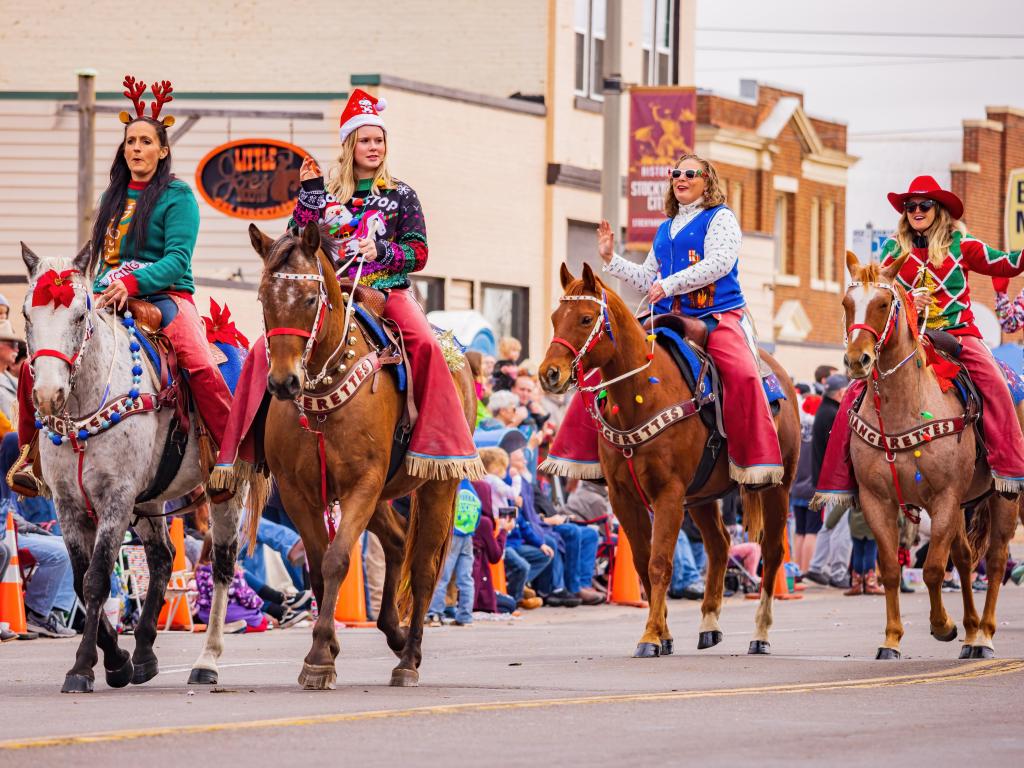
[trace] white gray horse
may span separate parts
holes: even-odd
[[[90,247],[86,246],[74,259],[40,258],[22,243],[22,254],[29,273],[29,288],[24,307],[29,358],[34,375],[33,394],[40,434],[41,475],[51,492],[73,568],[75,591],[85,608],[85,627],[74,664],[66,676],[62,692],[92,692],[98,644],[103,651],[107,683],[112,687],[144,683],[156,675],[159,667],[153,649],[157,620],[172,567],[172,553],[162,512],[165,501],[183,497],[206,480],[201,463],[194,419],[190,419],[188,439],[178,472],[160,494],[146,502],[137,502],[157,475],[174,411],[168,406],[149,411],[161,386],[134,336],[133,322],[93,308]],[[118,647],[117,634],[102,611],[116,557],[135,514],[141,515],[134,527],[143,541],[150,571],[150,581],[135,639],[134,655]],[[213,507],[212,519],[218,545],[215,549],[216,591],[222,603],[233,572],[242,492],[230,501]],[[210,621],[223,623],[222,605]]]

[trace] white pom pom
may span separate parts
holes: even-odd
[[[383,97],[378,97],[375,104],[375,107],[378,112],[384,111],[387,107],[387,100]]]

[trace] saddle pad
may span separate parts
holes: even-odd
[[[388,338],[376,317],[374,316],[360,304],[355,304],[355,314],[362,327],[372,336],[376,344],[381,348],[386,348],[391,344]],[[405,365],[387,366],[394,369],[397,378],[398,390],[404,392],[406,389],[406,369]]]
[[[156,371],[159,379],[161,372],[161,364],[160,357],[150,337],[140,329],[135,335],[143,350],[148,358],[153,370]]]

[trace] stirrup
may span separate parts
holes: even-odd
[[[16,494],[28,498],[35,498],[40,494],[41,485],[33,470],[34,461],[32,455],[37,445],[38,435],[30,443],[22,447],[16,460],[7,474],[6,481],[8,485]]]

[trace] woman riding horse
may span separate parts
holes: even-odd
[[[162,105],[173,99],[169,82],[152,85],[155,97],[150,116],[145,116],[145,84],[125,77],[126,94],[134,103],[136,115],[121,111],[120,119],[125,125],[123,138],[110,168],[110,182],[102,196],[92,235],[90,272],[97,272],[92,289],[98,296],[96,307],[112,306],[120,310],[129,298],[140,298],[157,306],[161,313],[161,330],[172,344],[179,366],[189,373],[193,401],[216,443],[221,444],[231,404],[231,394],[213,359],[202,322],[193,301],[192,259],[199,226],[199,209],[190,187],[171,173],[171,153],[166,130],[175,122],[172,116],[159,117]],[[19,444],[23,448],[12,477],[20,492],[28,495],[39,486],[31,471],[28,446],[37,439],[31,370],[22,374],[19,384]]]
[[[1002,252],[990,247],[968,233],[961,220],[965,206],[955,194],[945,190],[930,175],[914,178],[906,193],[889,193],[888,200],[901,213],[896,236],[884,244],[880,259],[882,268],[909,254],[896,276],[899,283],[914,296],[919,314],[927,313],[927,329],[944,331],[955,336],[961,345],[960,360],[984,400],[983,422],[987,452],[996,490],[1012,498],[1024,489],[1024,439],[1004,377],[975,325],[967,274],[971,271],[997,278],[1008,278],[1024,273],[1022,251]],[[847,416],[856,398],[865,390],[863,381],[850,385],[834,424],[820,476],[816,501],[833,507],[848,504],[857,491],[849,456],[851,431]],[[846,360],[847,366],[853,371],[873,361]],[[864,308],[856,307],[853,322],[863,322]]]
[[[443,351],[411,289],[408,274],[424,269],[428,255],[423,211],[414,189],[391,176],[387,162],[387,135],[380,113],[386,103],[356,88],[340,118],[341,151],[336,166],[326,183],[314,159],[306,158],[300,170],[301,190],[291,222],[300,229],[310,222],[320,221],[330,234],[341,241],[337,256],[341,263],[356,255],[362,263],[361,272],[355,263],[348,268],[348,277],[372,288],[387,292],[384,317],[395,322],[402,331],[405,349],[411,364],[414,402],[420,417],[413,429],[406,460],[410,475],[438,479],[475,476],[479,469],[479,461]],[[356,237],[361,219],[377,212],[383,217],[384,234]]]
[[[725,432],[744,438],[727,441],[731,479],[752,489],[780,484],[784,472],[778,437],[762,385],[751,326],[743,310],[746,304],[738,278],[738,259],[742,235],[734,213],[725,205],[716,170],[711,163],[695,154],[683,155],[671,172],[665,202],[666,221],[659,226],[650,252],[642,265],[613,254],[614,234],[605,220],[598,229],[598,252],[605,263],[604,271],[645,294],[657,313],[680,313],[700,319],[710,328],[706,349],[716,364],[723,384]],[[587,474],[586,465],[597,462],[597,445],[583,447],[580,442],[596,443],[596,433],[582,424],[590,420],[581,396],[574,398],[551,452],[548,466],[573,474],[572,467]]]

